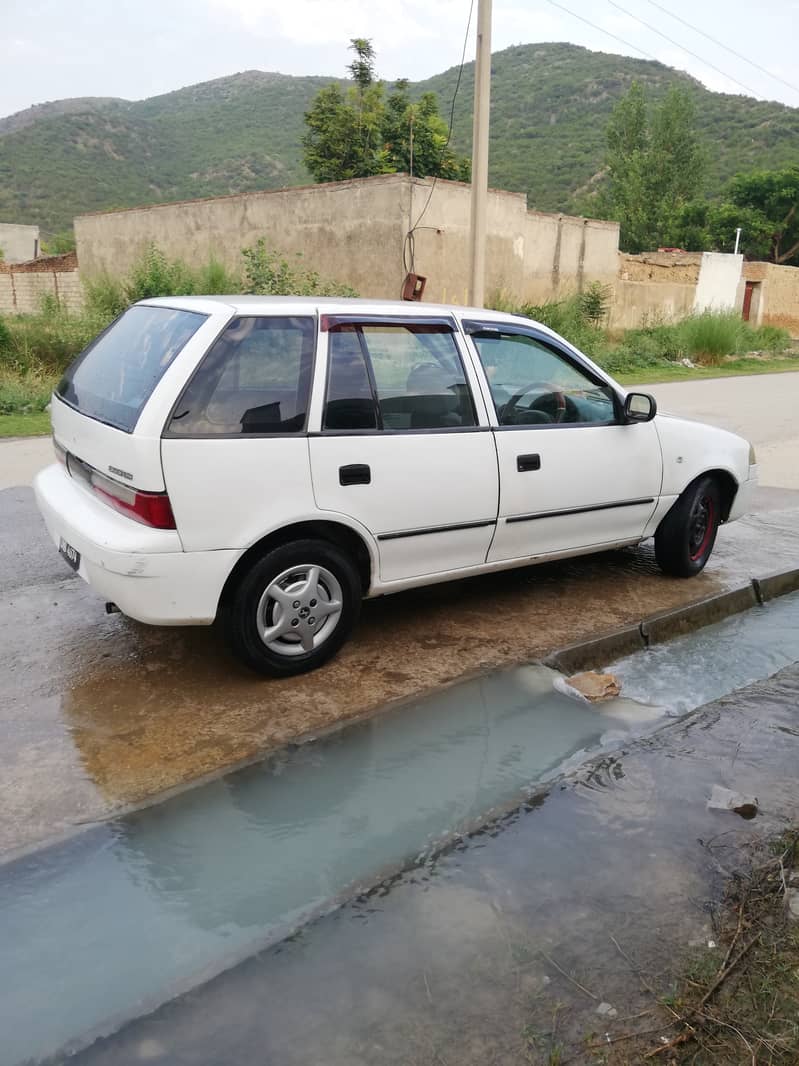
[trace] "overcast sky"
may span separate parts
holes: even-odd
[[[139,99],[238,71],[256,69],[295,74],[341,75],[348,61],[347,44],[352,36],[372,37],[377,50],[379,74],[387,79],[427,77],[459,63],[470,0],[0,0],[0,115],[6,115],[40,102],[74,96],[112,96]],[[562,0],[562,6],[602,28],[596,30],[547,0],[494,0],[492,50],[535,41],[568,41],[597,50],[637,55],[636,47],[667,64],[690,72],[715,91],[743,92],[736,79],[757,96],[799,106],[799,91],[778,82],[671,17],[677,15],[791,84],[799,85],[795,61],[799,19],[799,0],[651,0]],[[630,11],[701,58],[694,58],[620,10]],[[473,58],[473,26],[467,57]],[[629,47],[600,31],[625,39]]]

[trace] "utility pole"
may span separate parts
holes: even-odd
[[[476,51],[471,188],[471,278],[470,301],[473,306],[482,306],[484,302],[485,274],[485,245],[488,172],[491,54],[491,0],[478,0],[477,39]]]

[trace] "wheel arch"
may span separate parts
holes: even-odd
[[[658,523],[659,527],[673,511],[687,491],[694,485],[705,477],[710,477],[714,479],[719,487],[721,498],[721,505],[720,522],[726,522],[730,514],[739,486],[739,482],[729,470],[720,467],[704,470],[696,475],[686,484],[678,495],[672,506],[663,516]]]
[[[371,586],[374,569],[372,555],[365,539],[352,527],[337,521],[313,519],[294,523],[272,531],[250,546],[237,561],[226,579],[219,598],[217,613],[227,604],[238,581],[254,562],[276,548],[297,540],[312,538],[326,541],[347,552],[352,558],[360,579],[363,595],[367,594]]]
[[[692,479],[690,483],[683,492],[703,478],[710,477],[715,480],[719,488],[721,496],[721,511],[720,518],[721,522],[726,522],[731,511],[739,486],[737,479],[729,470],[722,468],[713,468],[704,471]]]

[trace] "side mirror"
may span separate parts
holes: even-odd
[[[623,407],[624,419],[625,423],[647,422],[653,419],[657,412],[657,405],[654,397],[649,394],[633,392],[626,395]]]

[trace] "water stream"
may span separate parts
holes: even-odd
[[[274,938],[356,884],[370,884],[381,871],[413,859],[439,839],[547,781],[592,752],[658,725],[665,713],[678,714],[799,660],[799,594],[622,661],[613,667],[632,697],[592,707],[553,690],[555,674],[542,666],[526,666],[467,681],[310,743],[0,868],[0,1064],[40,1060],[73,1041],[146,1011]]]

